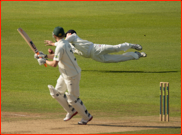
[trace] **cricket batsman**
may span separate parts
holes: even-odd
[[[141,53],[137,51],[133,52],[127,52],[120,55],[112,55],[108,53],[112,53],[121,51],[125,51],[131,48],[131,49],[140,50],[138,51],[142,50],[142,46],[138,44],[134,44],[128,43],[126,42],[121,44],[115,45],[97,44],[95,44],[89,41],[81,39],[77,34],[75,30],[70,30],[66,32],[66,40],[71,44],[73,51],[73,52],[86,58],[91,58],[96,61],[104,63],[115,63],[122,62],[130,60],[136,60],[142,57],[146,57],[147,55],[146,53],[142,52]],[[52,46],[56,46],[56,44],[49,40],[45,40],[45,43],[48,45]]]
[[[57,81],[55,88],[51,85],[47,85],[50,91],[50,95],[59,102],[59,103],[64,109],[67,113],[65,119],[64,117],[64,121],[68,121],[69,120],[78,113],[79,114],[81,115],[82,119],[77,123],[80,125],[85,125],[90,121],[91,121],[93,117],[87,110],[81,99],[78,97],[80,96],[79,89],[79,84],[81,77],[81,70],[77,63],[76,59],[73,54],[72,49],[68,41],[64,39],[65,35],[64,29],[63,28],[58,26],[54,28],[53,32],[53,36],[56,41],[55,46],[56,44],[55,54],[47,55],[42,52],[38,52],[40,53],[39,55],[35,54],[34,56],[38,61],[39,65],[42,65],[46,63],[48,65],[53,67],[57,67],[57,65],[58,65],[60,73],[61,73]],[[45,58],[52,59],[52,61],[46,60],[47,59]]]

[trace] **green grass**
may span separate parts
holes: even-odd
[[[179,134],[181,132],[181,128],[163,128],[161,129],[156,129],[146,130],[136,131],[122,132],[107,133],[103,133],[105,134]]]
[[[148,57],[139,60],[116,63],[100,63],[93,60],[84,58],[76,55],[79,66],[82,68],[82,78],[80,84],[80,96],[89,111],[97,117],[113,117],[136,116],[158,116],[159,110],[159,81],[165,81],[170,82],[170,117],[181,117],[181,21],[181,3],[178,1],[96,1],[61,1],[57,2],[21,1],[2,1],[1,4],[1,111],[11,112],[54,113],[64,112],[55,100],[49,95],[48,84],[56,85],[56,81],[59,76],[59,72],[57,68],[39,66],[37,62],[33,57],[33,53],[21,36],[17,33],[17,28],[22,27],[29,35],[39,50],[47,53],[48,47],[44,47],[44,39],[52,40],[52,32],[55,26],[62,26],[66,31],[70,29],[75,29],[80,37],[96,43],[107,44],[113,45],[125,42],[142,44],[143,51],[147,53]],[[163,128],[158,130],[142,131],[137,133],[147,133],[153,132],[166,133]],[[169,129],[169,133],[176,133],[176,129]]]

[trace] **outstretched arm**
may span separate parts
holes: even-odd
[[[55,43],[49,40],[45,40],[44,42],[46,45],[44,46],[55,46]]]

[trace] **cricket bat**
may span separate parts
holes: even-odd
[[[27,43],[29,46],[33,51],[35,53],[38,55],[39,55],[39,52],[35,45],[27,34],[22,28],[18,28],[17,30]],[[45,62],[44,66],[47,67],[47,65]]]

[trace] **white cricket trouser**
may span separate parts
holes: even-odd
[[[107,63],[115,63],[125,61],[138,59],[139,58],[138,54],[137,54],[133,52],[128,52],[118,55],[112,55],[108,53],[112,53],[121,51],[125,51],[129,49],[130,47],[131,49],[131,44],[129,43],[121,43],[123,44],[113,45],[109,45],[101,44],[103,45],[98,44],[94,44],[94,46],[91,51],[91,55],[92,59],[93,59],[100,62]]]
[[[67,92],[77,98],[79,97],[79,84],[81,77],[81,73],[78,74],[78,75],[68,78],[63,78],[63,77],[61,74],[57,81],[57,83],[55,89],[61,93],[62,94],[64,94],[66,91],[67,90],[69,91]]]
[[[85,106],[81,100],[80,98],[79,100],[79,84],[81,77],[81,73],[79,73],[79,74],[73,77],[67,78],[63,78],[63,77],[61,74],[57,81],[57,83],[55,89],[61,93],[62,94],[64,94],[68,89],[68,93],[66,93],[67,98],[67,102],[81,115],[84,120],[89,120],[91,115],[88,112]],[[69,109],[63,108],[68,112],[69,112]]]

